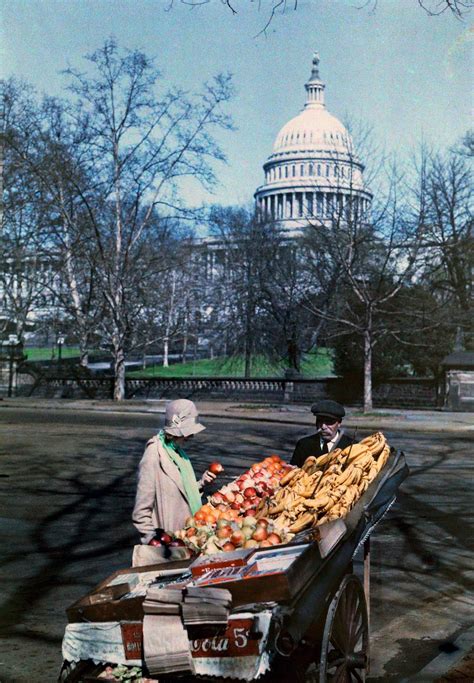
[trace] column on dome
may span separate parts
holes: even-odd
[[[281,194],[277,194],[276,196],[277,208],[277,212],[276,216],[279,220],[283,217],[283,198]]]

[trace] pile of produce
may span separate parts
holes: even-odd
[[[345,517],[360,497],[384,466],[390,453],[390,447],[382,433],[378,432],[343,450],[337,449],[317,458],[312,456],[307,459],[302,468],[294,468],[281,479],[280,487],[270,499],[262,501],[257,510],[257,516],[271,520],[278,532],[296,533],[311,526],[318,526],[328,521]]]
[[[294,468],[287,464],[277,455],[271,455],[260,462],[253,464],[250,469],[209,497],[208,502],[197,511],[194,516],[187,519],[184,528],[174,533],[175,538],[182,540],[192,551],[208,554],[224,551],[230,551],[242,547],[264,547],[281,543],[287,540],[286,534],[275,530],[272,524],[261,515],[256,519],[257,508],[274,493],[283,477]]]
[[[176,532],[177,538],[182,540],[192,550],[201,554],[210,555],[221,552],[227,552],[242,548],[249,548],[268,547],[287,542],[288,538],[287,534],[282,530],[277,531],[274,526],[269,520],[262,517],[257,520],[254,516],[247,516],[232,520],[222,517],[214,524],[203,524],[191,517],[186,522],[185,528]]]

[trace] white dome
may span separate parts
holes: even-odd
[[[341,154],[349,154],[352,149],[352,140],[342,123],[323,106],[309,106],[283,126],[276,138],[273,148],[273,154],[285,152],[314,151],[320,151],[337,152]]]

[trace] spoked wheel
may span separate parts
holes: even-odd
[[[319,673],[319,683],[347,683],[364,682],[368,671],[369,655],[369,641],[367,609],[363,587],[359,579],[354,575],[346,575],[343,580],[331,603],[328,611],[322,640]]]

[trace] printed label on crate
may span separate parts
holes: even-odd
[[[261,634],[253,635],[251,633],[253,622],[252,618],[244,619],[231,619],[224,633],[213,637],[197,639],[190,641],[191,650],[193,658],[210,657],[238,657],[255,655],[259,655],[259,647]]]
[[[129,622],[120,624],[124,649],[125,657],[126,660],[134,660],[141,659],[142,657],[143,626],[142,622]]]

